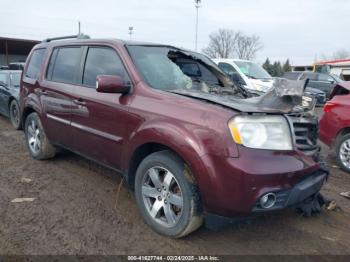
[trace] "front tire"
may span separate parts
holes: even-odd
[[[9,107],[9,111],[10,119],[11,123],[16,130],[20,130],[22,128],[21,121],[19,106],[18,102],[16,100],[12,100]]]
[[[41,160],[48,159],[54,157],[56,153],[56,149],[49,141],[45,134],[40,118],[36,112],[29,114],[25,121],[25,134],[26,144],[29,151],[31,155],[34,159]]]
[[[200,227],[203,223],[202,210],[197,186],[193,183],[193,179],[187,179],[191,175],[186,167],[185,162],[169,150],[154,153],[146,157],[141,163],[136,171],[135,184],[135,196],[141,215],[146,223],[154,230],[163,235],[174,238],[180,238],[192,232]]]
[[[338,164],[341,168],[343,170],[348,173],[350,173],[350,134],[346,134],[346,135],[340,137],[337,142],[336,149],[336,156]]]

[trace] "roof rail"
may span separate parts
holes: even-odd
[[[91,38],[87,35],[83,34],[77,34],[79,35],[64,36],[60,37],[48,38],[43,40],[42,42],[49,42],[58,40],[71,39],[89,39]]]

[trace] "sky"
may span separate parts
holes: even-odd
[[[170,44],[194,50],[195,42],[195,23],[196,13],[194,0],[96,0],[0,0],[0,36],[9,37],[41,40],[50,37],[75,34],[78,32],[78,21],[81,21],[82,32],[93,38],[112,38],[129,39],[128,31],[129,25],[134,27],[133,40]],[[259,36],[264,47],[258,54],[255,60],[261,63],[268,57],[273,61],[278,60],[285,61],[288,57],[294,65],[309,64],[340,49],[350,50],[350,35],[347,30],[350,22],[350,0],[203,0],[199,12],[198,51],[208,46],[209,34],[221,28],[225,28]]]

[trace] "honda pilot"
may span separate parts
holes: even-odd
[[[26,143],[30,154],[36,160],[53,158],[59,148],[67,149],[121,173],[126,184],[134,192],[137,205],[144,221],[156,232],[174,238],[182,237],[199,228],[203,222],[210,227],[239,218],[244,218],[254,214],[302,206],[305,201],[314,201],[329,174],[319,162],[317,138],[318,132],[317,120],[305,107],[305,102],[301,98],[303,85],[290,84],[287,80],[275,81],[275,88],[261,97],[251,97],[248,92],[233,84],[211,59],[201,54],[165,45],[107,39],[78,39],[48,39],[35,46],[28,57],[21,82],[20,105]]]

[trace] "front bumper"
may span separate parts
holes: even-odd
[[[236,158],[224,157],[209,155],[205,155],[201,157],[202,169],[196,171],[202,175],[196,177],[201,194],[201,198],[205,212],[226,217],[235,217],[246,216],[259,210],[258,202],[262,196],[270,192],[277,192],[279,195],[279,204],[277,209],[282,209],[296,202],[292,196],[297,194],[297,190],[308,184],[306,179],[319,175],[323,176],[326,172],[311,156],[306,156],[304,153],[297,150],[293,151],[283,151],[255,150],[239,147],[240,156]],[[314,188],[318,191],[317,183]],[[298,184],[304,181],[301,185]]]
[[[303,179],[290,189],[274,192],[270,192],[276,194],[276,204],[272,207],[267,209],[261,208],[259,201],[257,201],[256,205],[252,208],[252,212],[262,212],[278,210],[290,207],[298,206],[301,203],[306,199],[313,195],[317,194],[320,190],[323,185],[326,181],[328,177],[328,172],[323,170],[319,170]]]
[[[288,208],[296,208],[302,205],[302,203],[311,197],[316,196],[319,192],[321,188],[328,178],[329,173],[325,170],[321,169],[308,176],[298,183],[293,187],[287,190],[285,190],[274,192],[277,197],[276,204],[272,207],[268,209],[263,209],[260,205],[258,200],[256,204],[252,209],[252,213],[248,215],[244,216],[236,217],[229,217],[221,216],[217,214],[210,213],[206,213],[205,218],[205,224],[207,228],[214,230],[218,230],[227,225],[230,224],[242,222],[252,218],[254,214],[255,215],[260,213],[280,210]]]

